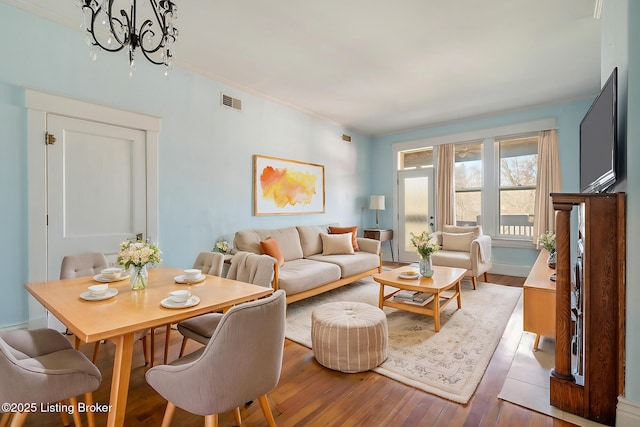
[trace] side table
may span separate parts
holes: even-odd
[[[364,237],[380,241],[381,242],[389,241],[391,251],[392,261],[395,262],[394,257],[392,241],[393,239],[393,229],[373,229],[363,229]]]

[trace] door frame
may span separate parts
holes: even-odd
[[[47,152],[44,140],[47,127],[47,114],[54,114],[141,130],[146,133],[146,157],[147,235],[159,243],[158,214],[158,155],[160,118],[101,105],[25,88],[25,105],[27,112],[28,206],[29,217],[28,222],[28,282],[43,281],[47,280],[47,208]],[[30,294],[28,299],[29,327],[46,326],[46,311]]]

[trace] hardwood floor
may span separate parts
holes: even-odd
[[[543,415],[497,399],[522,334],[522,313],[513,316],[474,396],[467,405],[457,404],[413,388],[372,372],[345,374],[324,368],[316,362],[310,349],[286,340],[282,373],[278,387],[267,395],[278,426],[520,426],[571,426],[572,424]],[[145,368],[140,344],[136,342],[125,426],[160,426],[167,402],[148,386],[144,378]],[[102,385],[94,394],[94,402],[108,404],[114,345],[106,342],[101,350],[97,364],[103,375]],[[241,409],[244,426],[267,426],[266,422],[257,402]],[[26,426],[60,426],[60,416],[52,413],[36,413],[29,416]],[[173,426],[204,426],[203,417],[193,415],[177,409],[173,419]],[[524,278],[489,274],[490,282],[508,286],[522,286]],[[169,361],[175,359],[179,351],[181,336],[177,331],[172,331]],[[164,340],[164,329],[159,327],[156,338],[156,360],[162,360]],[[227,413],[220,416],[220,426],[235,426],[234,415]],[[96,414],[97,425],[105,425],[107,414]],[[90,357],[93,345],[83,345],[82,350]],[[197,343],[190,342],[187,352],[199,347]]]

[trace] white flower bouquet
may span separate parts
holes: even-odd
[[[417,251],[422,258],[426,258],[434,253],[438,252],[440,248],[436,241],[434,240],[432,235],[429,231],[425,230],[420,235],[416,235],[412,232],[410,233],[411,237],[411,242],[415,248],[416,247]]]
[[[223,240],[218,240],[215,245],[214,250],[215,251],[223,253],[227,253],[229,251],[230,247],[227,241]]]
[[[160,256],[161,252],[157,246],[146,242],[138,241],[134,242],[128,241],[123,241],[120,246],[120,250],[118,254],[118,263],[130,271],[130,282],[133,290],[140,290],[145,289],[148,283],[148,279],[147,264],[157,264],[162,262]]]
[[[130,266],[141,267],[147,264],[158,264],[162,262],[160,256],[161,252],[158,247],[153,244],[140,241],[135,242],[125,241],[120,244],[120,250],[118,254],[118,263],[128,269]]]

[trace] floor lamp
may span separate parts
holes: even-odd
[[[369,209],[377,211],[376,212],[376,224],[375,228],[380,230],[378,215],[378,211],[381,210],[385,210],[385,196],[381,195],[372,195],[371,194],[370,199]]]

